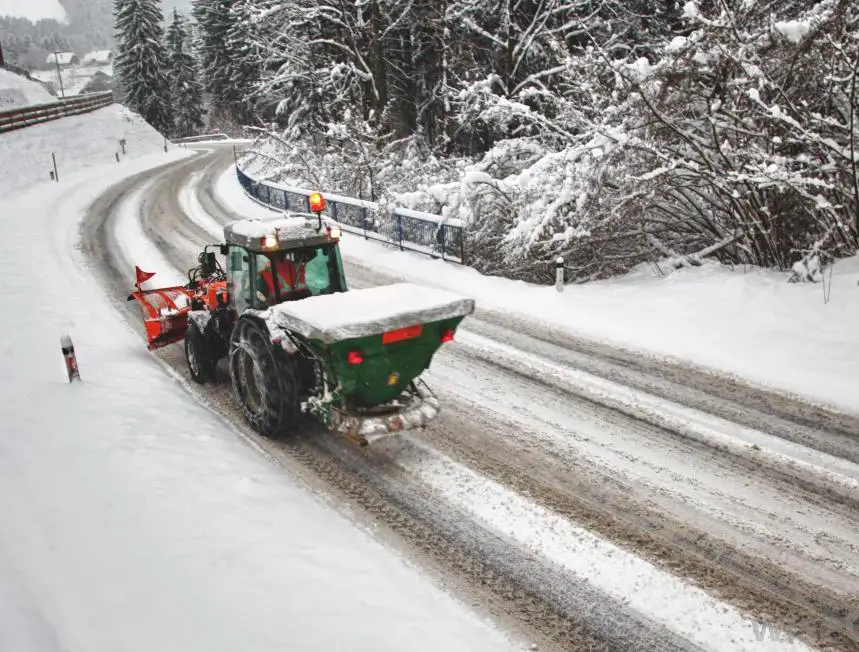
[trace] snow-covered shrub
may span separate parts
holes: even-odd
[[[859,43],[848,27],[859,15],[854,4],[837,0],[825,0],[807,8],[806,3],[790,2],[779,8],[783,19],[776,21],[749,2],[734,14],[725,9],[709,17],[694,11],[697,29],[685,40],[672,42],[645,79],[620,73],[638,99],[638,109],[654,118],[634,144],[639,153],[638,195],[647,201],[639,205],[647,231],[657,228],[674,241],[668,247],[657,234],[649,238],[662,255],[673,251],[685,256],[716,255],[723,260],[790,269],[798,253],[826,235],[828,252],[835,256],[853,253],[857,243],[857,176],[852,153],[856,148],[856,71],[859,60]]]
[[[859,9],[851,0],[786,0],[780,3],[722,2],[651,3],[644,0],[608,0],[600,3],[523,5],[501,0],[452,0],[442,16],[424,4],[389,2],[334,7],[309,0],[273,4],[275,40],[269,44],[269,93],[281,93],[278,133],[259,151],[266,173],[299,184],[461,219],[468,224],[468,260],[482,270],[535,281],[550,280],[553,258],[563,254],[575,279],[598,278],[627,271],[645,261],[667,259],[670,267],[700,264],[705,258],[789,269],[817,245],[819,260],[832,260],[857,248],[859,44],[856,31]],[[378,25],[389,30],[384,40],[373,40]]]

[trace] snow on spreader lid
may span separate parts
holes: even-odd
[[[398,283],[390,285],[306,298],[299,301],[282,303],[271,308],[271,320],[279,327],[296,332],[309,339],[316,339],[328,343],[353,338],[370,336],[420,323],[429,323],[474,313],[475,301],[448,291],[410,283]]]

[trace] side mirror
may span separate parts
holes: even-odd
[[[220,247],[220,251],[221,255],[226,256],[228,255],[229,251],[229,245],[225,244],[221,244]]]

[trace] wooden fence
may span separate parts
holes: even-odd
[[[28,127],[65,117],[91,112],[114,103],[113,92],[97,93],[85,94],[62,100],[55,103],[36,105],[0,112],[0,133]]]

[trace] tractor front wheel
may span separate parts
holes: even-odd
[[[205,338],[195,321],[189,320],[188,327],[185,336],[185,353],[191,378],[197,383],[201,384],[215,381],[215,362],[206,344]]]
[[[296,362],[272,344],[269,332],[264,324],[252,318],[241,318],[231,334],[229,353],[229,369],[234,393],[246,419],[258,432],[267,437],[276,438],[290,434],[297,426],[300,418],[299,387]]]

